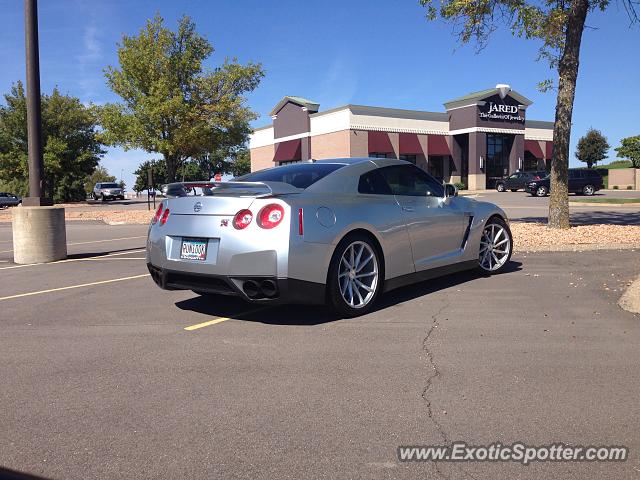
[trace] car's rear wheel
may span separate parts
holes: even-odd
[[[340,242],[335,251],[329,269],[327,286],[329,303],[338,314],[347,317],[351,317],[365,314],[371,310],[381,290],[384,276],[382,262],[382,256],[377,247],[365,234],[354,234],[346,237]]]
[[[502,183],[498,183],[496,186],[496,190],[499,192],[504,192],[505,190],[505,185]]]
[[[517,189],[511,189],[511,192],[517,192]]]
[[[590,196],[594,195],[595,191],[595,187],[592,185],[585,185],[582,190],[582,193],[586,196]]]
[[[492,217],[484,227],[480,243],[479,256],[479,266],[483,271],[491,273],[497,273],[504,269],[511,257],[513,246],[513,242],[512,235],[508,226],[504,220],[498,217]]]
[[[541,197],[545,197],[548,193],[548,189],[547,187],[543,185],[536,188],[535,192],[535,196]]]

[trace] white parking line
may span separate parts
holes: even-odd
[[[124,237],[118,238],[89,241],[69,243],[68,242],[67,246],[80,245],[96,243],[100,243],[114,241],[127,240],[145,238],[148,236],[144,235],[142,236]],[[0,253],[9,253],[14,251],[12,250],[8,250],[0,251]]]
[[[142,274],[138,275],[113,279],[94,282],[84,284],[74,285],[50,289],[30,292],[2,297],[0,297],[0,301],[8,300],[12,299],[25,297],[54,292],[98,285],[118,282],[142,278],[150,276],[150,274]]]
[[[123,252],[119,252],[108,254],[82,258],[67,259],[54,262],[17,265],[10,266],[4,267],[0,267],[0,270],[4,270],[37,266],[51,265],[55,265],[63,263],[75,262],[100,259],[107,257],[111,257],[124,255],[142,252],[146,249],[137,249]],[[136,259],[145,259],[141,257],[137,257],[133,258],[121,259],[123,260]]]

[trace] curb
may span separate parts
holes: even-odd
[[[632,313],[640,314],[640,277],[639,275],[633,283],[626,289],[623,295],[619,298],[618,304],[621,308]]]
[[[640,207],[640,202],[632,203],[617,203],[595,202],[574,202],[570,201],[568,206],[577,206],[602,207]]]
[[[528,247],[524,249],[519,249],[516,244],[514,250],[515,253],[526,253],[549,252],[577,252],[586,251],[609,250],[640,250],[640,244],[571,244],[567,245],[553,245],[534,247]]]

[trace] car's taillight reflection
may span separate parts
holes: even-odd
[[[252,212],[247,209],[243,209],[238,212],[235,216],[233,220],[233,226],[237,229],[241,230],[245,228],[252,222],[253,216]]]

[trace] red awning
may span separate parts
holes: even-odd
[[[433,135],[429,134],[428,137],[428,155],[443,156],[450,156],[452,155],[444,135]]]
[[[525,151],[529,151],[533,156],[539,159],[545,158],[544,157],[544,155],[540,146],[539,142],[535,140],[527,140],[525,139],[524,143],[524,147]]]
[[[388,134],[387,132],[369,131],[368,134],[368,153],[394,153],[394,150]]]
[[[295,139],[287,141],[278,143],[276,147],[274,158],[274,162],[301,160],[301,139]]]
[[[546,154],[546,159],[550,159],[552,158],[553,150],[553,142],[551,141],[547,141],[545,146]]]
[[[424,153],[421,145],[418,138],[417,134],[405,133],[399,133],[399,154],[420,155]]]

